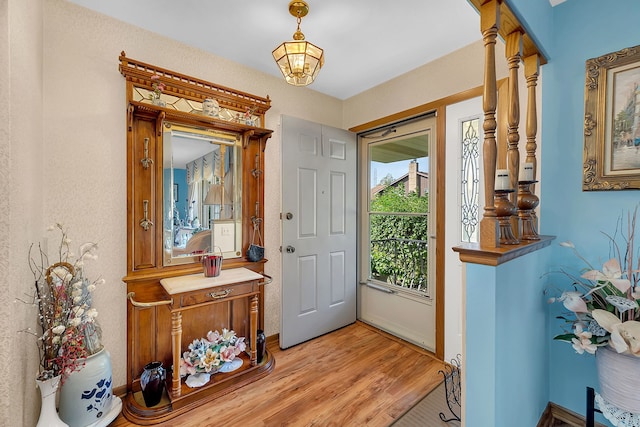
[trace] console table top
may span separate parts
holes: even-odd
[[[187,292],[200,290],[218,286],[228,285],[238,283],[254,280],[259,280],[264,278],[264,276],[246,268],[237,268],[222,270],[219,276],[215,277],[205,277],[203,273],[167,278],[160,280],[161,285],[169,295],[173,295]]]

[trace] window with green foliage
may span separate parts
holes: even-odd
[[[406,193],[404,183],[396,186],[389,186],[374,196],[371,201],[370,218],[370,232],[371,278],[407,288],[427,292],[427,278],[428,222],[427,218],[428,206],[428,193],[422,196],[415,192]]]
[[[424,295],[429,295],[428,277],[429,193],[428,154],[430,130],[426,130],[394,136],[369,144],[368,153],[370,191],[368,207],[369,233],[369,250],[370,268],[369,279],[417,291]]]

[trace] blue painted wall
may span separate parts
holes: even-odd
[[[541,147],[540,174],[542,200],[540,204],[541,234],[558,236],[550,247],[495,268],[467,264],[466,293],[466,402],[468,427],[535,426],[548,400],[585,415],[585,387],[597,385],[595,358],[589,355],[577,355],[569,344],[552,341],[552,337],[560,332],[561,323],[554,318],[562,307],[546,304],[543,290],[556,285],[566,287],[565,281],[557,276],[541,276],[546,272],[562,267],[582,267],[572,252],[557,245],[561,241],[572,240],[585,257],[595,265],[600,265],[609,255],[606,237],[600,231],[613,232],[617,218],[640,203],[640,192],[633,190],[618,192],[582,192],[583,130],[585,63],[588,59],[640,44],[640,0],[570,0],[552,9],[545,0],[509,0],[510,5],[536,36],[550,62],[542,68],[542,127],[537,136]],[[606,424],[601,415],[598,420]]]
[[[542,171],[541,190],[544,198],[540,205],[543,233],[557,236],[559,241],[572,240],[587,259],[597,265],[608,258],[607,239],[600,232],[614,232],[616,219],[625,211],[634,208],[640,200],[640,192],[633,190],[621,192],[581,192],[582,173],[585,60],[640,44],[640,3],[636,0],[619,0],[604,2],[597,0],[570,0],[553,9],[553,40],[549,46],[550,62],[543,69],[542,104]],[[577,355],[570,345],[551,341],[551,337],[560,331],[560,324],[552,318],[559,308],[549,306],[549,358],[550,400],[581,414],[585,412],[585,386],[597,386],[594,357]],[[570,250],[554,245],[552,252],[553,262],[548,269],[560,266],[580,266]]]
[[[467,309],[465,361],[466,401],[466,427],[496,427],[535,426],[549,401],[548,356],[547,336],[545,327],[548,315],[545,301],[543,297],[544,281],[541,277],[545,271],[551,251],[549,247],[496,267],[468,264],[466,268],[466,305]]]
[[[174,176],[174,183],[178,185],[178,199],[175,205],[178,211],[180,220],[184,220],[186,217],[187,198],[188,188],[186,178],[186,169],[176,169],[173,170]],[[163,177],[163,188],[165,189],[164,200],[165,201],[164,206],[165,228],[170,228],[170,221],[172,220],[171,205],[171,200],[173,197],[173,190],[171,184],[171,175],[169,170],[165,170]]]

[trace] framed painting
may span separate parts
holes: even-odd
[[[584,122],[584,140],[583,191],[640,189],[640,46],[635,46],[595,58],[586,61],[585,109]]]

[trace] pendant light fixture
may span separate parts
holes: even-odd
[[[300,25],[302,18],[308,14],[309,8],[305,1],[298,0],[294,0],[289,3],[289,13],[297,18],[297,29],[293,36],[293,40],[280,44],[273,52],[273,56],[285,78],[288,83],[297,86],[305,86],[311,84],[318,74],[324,62],[323,50],[311,43],[305,40],[305,36],[300,29]]]

